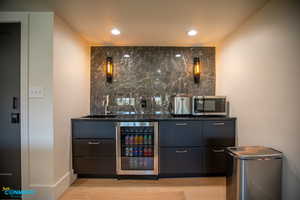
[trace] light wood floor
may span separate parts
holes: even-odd
[[[226,200],[226,180],[222,177],[210,177],[208,178],[177,178],[153,180],[128,180],[106,179],[77,179],[74,184],[73,183],[62,196],[59,200]]]

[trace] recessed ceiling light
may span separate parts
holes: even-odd
[[[186,33],[190,36],[194,36],[197,35],[198,32],[195,30],[191,30]]]
[[[176,54],[175,57],[177,57],[177,58],[181,57],[181,54]]]
[[[119,35],[120,34],[120,30],[119,30],[116,28],[115,28],[111,30],[111,33],[114,35]]]
[[[123,58],[124,57],[125,58],[129,58],[131,56],[128,54],[124,54]]]

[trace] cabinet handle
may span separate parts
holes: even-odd
[[[217,126],[222,126],[226,124],[223,122],[217,122],[212,125]]]
[[[222,149],[218,150],[215,149],[211,150],[215,153],[222,153],[226,150]]]
[[[187,153],[189,151],[185,150],[176,150],[176,153]]]
[[[188,124],[186,123],[176,123],[176,126],[186,126]]]
[[[100,142],[88,142],[89,145],[96,145],[100,144]]]
[[[0,176],[12,176],[14,174],[10,173],[0,173]]]

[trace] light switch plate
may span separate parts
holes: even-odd
[[[42,87],[30,87],[29,96],[29,98],[44,98],[44,88]]]

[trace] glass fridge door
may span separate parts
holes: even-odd
[[[118,131],[117,150],[117,164],[118,174],[139,175],[146,174],[158,174],[158,153],[157,140],[158,142],[157,133],[157,124],[148,122],[150,123],[140,124],[120,123],[118,127]]]

